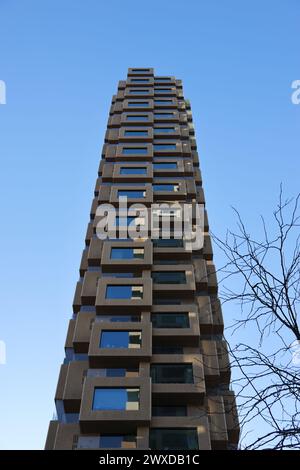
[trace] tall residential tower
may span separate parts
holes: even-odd
[[[73,304],[73,316],[69,323],[65,347],[65,358],[61,367],[55,398],[57,419],[50,421],[46,449],[228,449],[237,446],[239,430],[234,393],[229,389],[230,369],[227,350],[223,335],[223,322],[206,210],[201,227],[196,221],[196,206],[205,206],[205,201],[190,105],[183,95],[182,82],[170,76],[154,76],[153,68],[130,68],[126,81],[119,81],[117,94],[113,96],[85,242]],[[188,204],[193,208],[191,217],[195,229],[200,228],[204,237],[204,245],[191,247],[184,238],[174,238],[174,227],[181,214],[179,209]],[[96,229],[104,218],[98,211],[104,204],[110,204],[117,214],[113,223],[116,234],[103,240]],[[120,197],[127,197],[128,205],[142,203],[150,220],[154,212],[159,224],[154,238],[145,217],[134,210],[125,218],[119,206]],[[122,233],[129,226],[144,227],[143,238]],[[169,217],[170,231],[168,238],[161,238],[162,222]],[[164,208],[153,209],[153,204],[167,203]]]

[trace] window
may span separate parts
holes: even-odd
[[[146,136],[148,135],[148,131],[146,130],[125,130],[124,135],[127,136]]]
[[[156,191],[161,191],[174,192],[178,192],[179,188],[179,185],[177,184],[153,184],[153,190]]]
[[[154,163],[153,166],[154,170],[174,169],[175,169],[179,168],[178,167],[176,162],[168,162],[164,163]]]
[[[144,248],[132,248],[128,247],[122,248],[113,247],[111,250],[111,259],[143,259],[144,257]]]
[[[98,410],[139,410],[139,388],[95,388],[94,393],[92,410]]]
[[[182,346],[172,345],[153,345],[152,350],[153,354],[183,354],[184,352],[183,348]]]
[[[132,72],[149,72],[149,68],[134,68],[133,67]]]
[[[106,369],[88,369],[87,372],[87,377],[91,378],[98,377],[138,377],[140,371],[136,368],[108,368]]]
[[[148,151],[147,147],[141,147],[139,148],[135,147],[129,148],[131,147],[126,147],[122,149],[122,153],[123,155],[136,154],[147,154],[148,152]]]
[[[135,221],[136,217],[134,216],[120,217],[122,216],[116,216],[115,221],[115,223],[117,227],[122,226],[128,226]],[[133,223],[132,225],[134,225]]]
[[[127,115],[126,120],[129,121],[138,121],[142,122],[143,121],[147,121],[149,120],[147,115]]]
[[[146,175],[147,173],[147,168],[143,167],[122,167],[124,168],[120,168],[120,174],[123,175]]]
[[[168,99],[164,100],[161,100],[155,99],[154,102],[156,105],[162,105],[172,103],[172,100]]]
[[[189,328],[189,317],[187,313],[152,313],[152,323],[153,327],[158,328]]]
[[[145,190],[118,190],[118,197],[126,197],[134,199],[143,198],[145,198],[146,192]]]
[[[147,78],[143,79],[145,78],[133,78],[132,77],[131,82],[139,83],[138,82],[144,83],[145,82],[149,82],[149,79]]]
[[[108,285],[106,291],[106,299],[142,299],[143,297],[143,286],[139,285]]]
[[[120,435],[104,435],[100,436],[100,442],[99,449],[116,448],[136,448],[136,438],[135,436],[125,435],[126,436]]]
[[[127,331],[109,330],[105,330],[107,331],[102,331],[100,341],[100,348],[120,348],[139,349],[141,346],[141,331]]]
[[[171,133],[175,132],[175,128],[173,127],[167,127],[163,128],[154,128],[154,134],[162,134]]]
[[[146,89],[133,89],[129,90],[129,93],[132,94],[142,94],[149,93],[150,90]]]
[[[174,115],[174,113],[154,113],[154,117],[157,118],[172,118]]]
[[[169,77],[155,77],[154,80],[157,81],[169,81],[172,79]]]
[[[149,102],[136,102],[130,101],[132,102],[128,102],[128,107],[147,107],[149,106]]]
[[[152,416],[187,416],[187,406],[183,405],[184,406],[169,405],[167,406],[153,406],[152,409]]]
[[[138,315],[119,315],[113,314],[111,315],[100,315],[96,316],[95,322],[140,322],[142,318]]]
[[[128,278],[141,277],[141,275],[140,273],[132,272],[104,272],[106,273],[101,273],[101,277],[103,278],[107,277],[118,278]]]
[[[97,449],[118,448],[136,448],[136,437],[132,435],[111,435],[93,436],[79,436],[78,438],[77,449]]]
[[[159,238],[161,239],[153,239],[153,246],[158,248],[163,247],[169,248],[170,247],[183,247],[183,240],[181,239],[165,239]]]
[[[175,150],[176,148],[176,144],[155,144],[153,145],[154,149],[155,150]]]
[[[155,450],[192,450],[199,449],[197,429],[195,428],[156,428],[150,430],[149,442],[150,444],[150,449]]]
[[[180,363],[182,364],[151,364],[151,377],[153,383],[159,383],[163,384],[164,383],[168,384],[175,383],[173,384],[186,383],[194,383],[193,376],[193,371],[192,364],[186,364]]]
[[[181,305],[182,303],[183,302],[179,299],[169,298],[154,298],[153,303],[155,305]]]
[[[154,283],[163,284],[186,284],[186,275],[185,271],[156,271],[152,272],[152,278]]]
[[[171,92],[175,89],[173,88],[155,88],[155,93],[160,93]]]

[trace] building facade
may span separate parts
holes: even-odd
[[[50,422],[45,449],[147,449],[160,450],[183,449],[228,449],[236,447],[240,435],[234,395],[229,387],[230,369],[227,348],[223,336],[223,323],[200,169],[190,105],[183,95],[182,82],[172,77],[155,76],[152,68],[133,68],[128,71],[127,81],[119,81],[117,94],[113,96],[85,242],[73,304],[73,316],[69,323],[65,347],[65,358],[61,367],[55,397],[57,416]],[[176,208],[185,204],[192,207],[191,219],[192,227],[200,229],[205,244],[193,247],[185,243],[184,236],[174,238],[175,223],[180,214]],[[126,196],[128,205],[142,203],[150,220],[154,212],[158,222],[154,237],[142,214],[133,209],[125,218],[119,203]],[[98,210],[105,204],[116,210],[112,226],[116,229],[107,239],[99,235],[99,222],[104,221],[104,213]],[[126,234],[128,226],[143,227],[142,236]],[[169,219],[170,236],[162,238],[162,225],[164,218]],[[201,226],[197,221],[195,209],[197,205],[204,209]],[[152,205],[166,203],[159,209]]]

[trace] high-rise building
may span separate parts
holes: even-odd
[[[45,449],[226,449],[236,447],[240,435],[234,394],[229,388],[230,370],[227,347],[223,335],[223,321],[206,210],[199,224],[196,207],[205,207],[205,201],[190,105],[183,95],[182,82],[170,76],[154,76],[153,68],[130,68],[126,81],[120,81],[117,94],[113,96],[85,242],[73,304],[73,316],[69,323],[65,347],[65,358],[61,367],[55,398],[57,416],[50,424]],[[180,219],[184,205],[192,207],[190,218],[192,229],[199,229],[205,244],[188,244],[185,235],[177,238],[176,223]],[[104,222],[106,213],[99,211],[103,204],[110,204],[111,212],[116,211],[112,224],[116,232],[107,238],[99,236],[99,223]],[[139,202],[145,209],[144,213],[132,209],[127,218],[119,207],[120,197],[127,197],[128,206]],[[143,237],[127,234],[127,226],[141,227]],[[170,226],[169,236],[162,238],[163,223],[168,218]],[[147,214],[151,220],[155,216],[158,224],[153,232],[147,224]],[[165,202],[164,208],[156,206]]]

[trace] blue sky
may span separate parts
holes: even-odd
[[[185,96],[191,100],[211,229],[219,235],[234,223],[231,206],[236,206],[247,219],[249,227],[255,232],[259,214],[270,213],[276,202],[281,180],[289,196],[299,190],[299,139],[300,107],[291,103],[291,81],[300,79],[299,40],[300,4],[298,0],[239,1],[235,0],[124,2],[64,0],[0,0],[0,79],[5,81],[7,89],[7,105],[0,105],[0,150],[1,270],[0,274],[1,298],[0,340],[5,341],[7,349],[7,364],[0,367],[0,449],[43,449],[49,420],[54,409],[53,401],[80,260],[111,97],[115,93],[118,80],[126,77],[128,67],[153,66],[158,75],[172,75],[183,79]],[[226,312],[225,321],[230,321],[231,312]],[[217,256],[217,264],[223,261]]]

